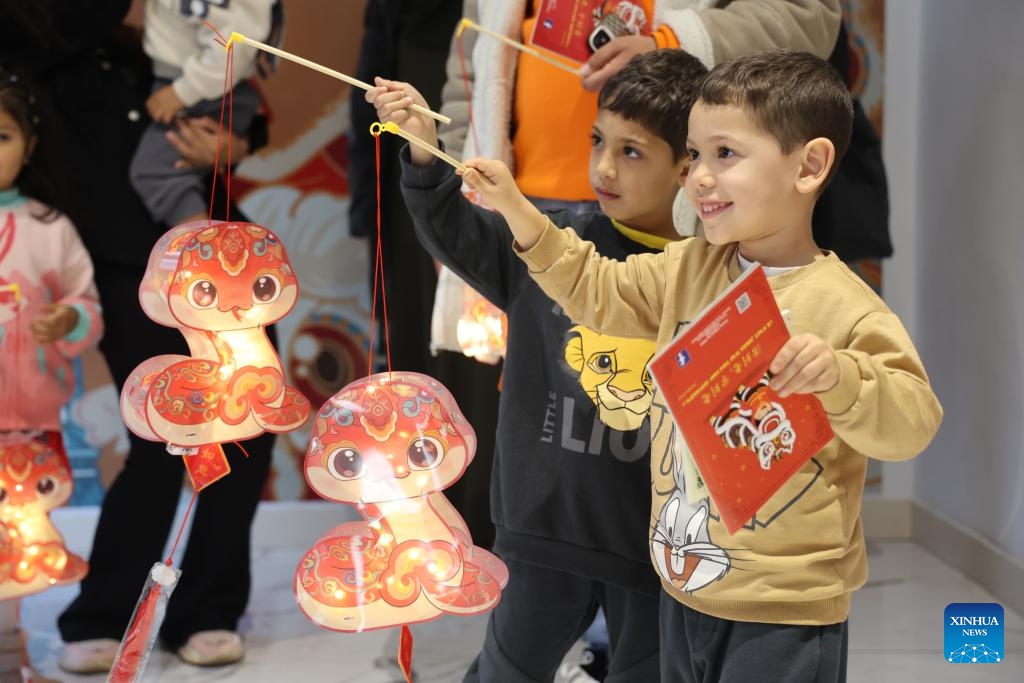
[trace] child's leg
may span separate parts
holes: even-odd
[[[684,683],[744,683],[748,681],[784,681],[796,683],[844,683],[846,679],[848,636],[847,622],[823,626],[797,626],[730,621],[703,614],[684,606],[663,592],[661,606],[662,680]]]
[[[20,600],[16,599],[0,600],[0,681],[20,680],[20,672],[25,656],[18,618],[18,607]]]
[[[658,681],[660,676],[659,643],[659,596],[622,588],[604,583],[601,600],[605,614],[610,650],[610,658],[605,683],[628,683],[634,681]]]
[[[464,679],[464,683],[477,682],[527,683],[551,681],[565,655],[584,632],[594,617],[598,604],[593,581],[563,572],[512,560],[504,559],[510,571],[509,582],[498,605],[490,614],[483,649],[471,666]]]
[[[209,200],[204,179],[210,169],[174,168],[179,156],[165,137],[169,128],[152,122],[141,137],[129,170],[132,185],[155,221],[171,226],[198,215],[206,215],[209,208]],[[260,96],[249,84],[243,82],[234,89],[231,116],[232,126],[237,133],[247,131],[259,106]],[[186,115],[196,117],[207,116],[219,121],[221,104],[219,100],[198,102],[187,110]],[[154,89],[169,82],[158,79],[154,85]],[[223,207],[215,207],[215,215],[221,216]],[[224,124],[226,130],[228,123],[228,115],[225,109]],[[233,157],[232,163],[239,161]]]

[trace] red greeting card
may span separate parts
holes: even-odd
[[[580,63],[586,62],[593,52],[617,37],[628,35],[645,35],[650,33],[650,21],[640,2],[626,0],[537,0],[538,8],[534,27],[530,40],[532,44]]]
[[[781,398],[770,387],[768,365],[790,336],[762,268],[756,265],[745,273],[652,360],[651,371],[669,409],[688,446],[701,479],[729,534],[742,527],[777,490],[834,436],[819,399],[808,393]]]

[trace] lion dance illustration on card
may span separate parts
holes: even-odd
[[[793,448],[796,441],[796,432],[776,394],[769,386],[771,374],[767,371],[753,387],[748,388],[741,385],[737,390],[725,415],[710,419],[715,431],[729,448],[748,449],[757,455],[761,469],[771,469],[772,463],[793,452]]]

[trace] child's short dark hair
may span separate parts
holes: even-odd
[[[598,99],[598,107],[639,123],[669,144],[675,161],[686,154],[685,144],[689,112],[699,93],[701,81],[707,73],[707,69],[696,57],[681,49],[658,49],[634,57],[602,87]]]
[[[714,67],[703,82],[699,96],[700,102],[712,105],[733,105],[746,109],[759,127],[778,141],[785,154],[819,136],[828,139],[835,145],[836,158],[825,184],[830,180],[849,145],[853,115],[853,107],[848,88],[839,73],[827,62],[807,52],[772,51],[729,60]]]

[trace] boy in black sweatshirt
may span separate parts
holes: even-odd
[[[646,421],[654,387],[647,367],[655,349],[654,342],[599,334],[573,323],[536,285],[515,253],[504,218],[467,201],[453,169],[416,146],[403,148],[403,191],[421,243],[433,256],[508,314],[508,337],[491,492],[492,517],[496,527],[495,550],[509,567],[510,579],[502,600],[489,617],[484,647],[466,675],[465,681],[550,681],[571,645],[583,635],[599,607],[605,611],[611,646],[609,680],[659,680],[658,579],[651,570],[647,543],[650,509],[649,428]],[[639,55],[608,81],[600,93],[593,129],[589,177],[603,212],[580,216],[561,210],[548,214],[557,226],[571,225],[608,257],[623,259],[630,254],[659,251],[676,236],[672,206],[689,161],[685,149],[688,115],[706,68],[684,50],[666,49]],[[427,104],[411,85],[379,79],[366,96],[383,122],[394,121],[409,133],[437,145],[433,121],[410,110],[412,103]]]

